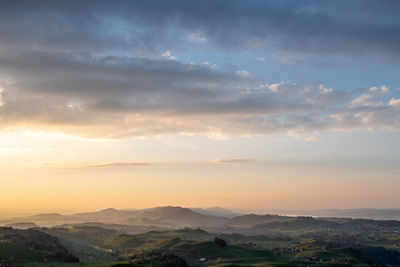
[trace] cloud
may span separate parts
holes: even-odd
[[[382,101],[376,96],[369,94],[363,94],[357,98],[353,100],[351,105],[354,107],[363,106],[375,106],[377,107],[382,106],[384,105]]]
[[[248,71],[244,70],[240,70],[242,71],[236,71],[236,74],[242,77],[248,77],[250,75]]]
[[[3,104],[3,95],[2,97],[3,91],[4,89],[0,87],[0,108]]]
[[[373,1],[349,1],[339,0],[334,3],[318,0],[290,2],[284,1],[254,1],[250,3],[244,0],[198,1],[189,3],[183,0],[173,1],[154,0],[146,1],[119,0],[110,2],[89,0],[84,3],[80,2],[40,0],[40,4],[30,1],[7,1],[2,1],[0,12],[0,35],[8,38],[0,38],[0,50],[13,52],[31,50],[38,51],[88,53],[96,54],[113,53],[127,53],[131,55],[154,55],[166,47],[172,50],[194,48],[235,51],[256,51],[295,58],[317,55],[329,60],[328,56],[343,56],[368,60],[372,58],[382,58],[387,61],[398,62],[400,49],[400,31],[397,11],[400,7],[399,1],[393,0],[386,0],[384,5],[380,5]]]
[[[393,98],[389,101],[388,106],[399,107],[400,107],[400,99],[395,99]]]
[[[0,35],[8,38],[0,38],[0,130],[19,126],[43,129],[54,129],[89,137],[120,138],[136,136],[159,135],[182,133],[201,134],[220,140],[235,136],[263,135],[280,132],[308,136],[321,131],[349,131],[377,129],[400,130],[400,122],[396,91],[382,85],[345,91],[327,87],[321,83],[310,84],[285,81],[272,83],[261,79],[241,68],[209,63],[186,63],[170,51],[212,51],[228,53],[248,53],[289,58],[316,57],[328,60],[335,57],[370,60],[378,58],[398,63],[400,52],[400,30],[398,23],[399,1],[387,1],[384,6],[371,1],[337,1],[333,4],[323,0],[291,3],[284,1],[255,1],[250,4],[246,1],[180,1],[90,1],[81,2],[40,0],[40,4],[24,1],[2,1],[0,11]]]
[[[89,165],[81,167],[82,168],[103,168],[122,167],[135,167],[150,166],[151,164],[144,162],[114,162],[110,163],[106,163],[91,165]]]
[[[370,86],[370,91],[373,92],[380,94],[386,94],[390,91],[388,87],[385,85],[380,86],[382,87],[375,87],[377,86],[371,87]]]
[[[207,42],[207,39],[200,33],[190,33],[188,36],[189,39],[197,42],[201,42],[202,43]]]
[[[304,138],[305,141],[314,142],[319,140],[317,137],[313,136],[308,136]]]
[[[177,57],[172,55],[170,51],[167,51],[163,53],[162,56],[165,57],[170,60],[177,60]]]
[[[399,128],[400,117],[396,109],[395,100],[388,102],[387,97],[395,99],[386,86],[379,86],[380,90],[372,90],[368,88],[343,91],[327,88],[322,84],[299,84],[292,82],[262,83],[255,77],[240,75],[234,70],[218,69],[209,64],[189,64],[176,60],[168,60],[119,56],[98,56],[57,53],[44,53],[33,52],[20,55],[0,56],[1,84],[0,129],[19,126],[36,127],[42,129],[62,129],[66,132],[90,137],[119,138],[134,136],[161,135],[179,133],[204,134],[215,139],[222,139],[233,136],[249,136],[291,131],[301,135],[311,136],[313,132],[339,130],[349,131],[378,128],[395,130]]]
[[[213,160],[213,163],[218,164],[253,164],[257,162],[256,160],[248,158],[229,158],[227,159],[217,159]]]

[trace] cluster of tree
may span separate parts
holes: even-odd
[[[227,245],[226,241],[224,239],[216,237],[214,240],[214,241],[218,246],[222,247],[226,247]]]
[[[161,255],[161,259],[162,263],[158,266],[161,267],[187,267],[187,262],[182,258],[172,253],[165,253]]]
[[[362,260],[368,264],[374,265],[378,265],[379,267],[379,264],[386,266],[400,266],[400,252],[396,250],[387,249],[383,247],[363,246],[358,249]]]
[[[326,246],[329,248],[350,248],[359,255],[360,259],[364,262],[368,264],[380,266],[400,266],[400,252],[396,250],[388,249],[383,247],[371,246],[366,246],[359,240],[355,237],[351,235],[345,234],[339,234],[341,235],[326,236],[324,242],[328,241]]]
[[[186,267],[188,266],[186,260],[179,256],[175,254],[161,250],[153,250],[140,254],[136,254],[129,257],[128,260],[131,264],[136,265],[143,265],[144,262],[146,262],[145,266],[146,265],[157,267]]]
[[[69,252],[61,243],[58,238],[48,234],[35,230],[31,229],[25,230],[21,230],[10,228],[3,228],[1,229],[4,234],[2,238],[7,240],[12,243],[18,244],[23,246],[38,250],[45,251],[65,262],[79,262],[79,258],[69,253]]]

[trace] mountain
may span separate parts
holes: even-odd
[[[358,209],[327,209],[307,210],[303,211],[299,210],[269,210],[265,212],[272,214],[280,215],[299,216],[331,217],[348,218],[359,219],[363,219],[386,220],[400,220],[400,209],[381,209],[363,208]]]
[[[195,212],[187,208],[167,206],[163,207],[159,207],[139,210],[127,210],[107,209],[94,212],[80,213],[69,215],[63,215],[55,213],[37,215],[19,218],[15,218],[1,221],[0,224],[4,225],[28,221],[36,224],[40,226],[45,226],[49,227],[66,224],[75,224],[91,222],[110,224],[115,224],[141,226],[166,229],[173,229],[185,227],[204,227],[209,226],[222,225],[229,221],[229,218],[218,216],[207,215]]]
[[[218,216],[230,218],[236,217],[242,215],[239,213],[237,213],[230,210],[218,207],[213,207],[211,208],[189,208],[193,211],[201,214],[214,216]]]
[[[326,217],[344,217],[360,219],[388,220],[400,220],[400,209],[369,209],[363,208],[365,209],[321,209],[313,211],[311,214],[315,216]]]
[[[69,216],[56,213],[47,213],[43,214],[39,214],[25,217],[19,217],[8,219],[7,219],[0,221],[0,225],[6,226],[7,225],[11,225],[17,223],[26,222],[30,222],[35,224],[39,226],[55,226],[60,224],[71,223],[78,223],[79,221],[74,220]]]
[[[25,229],[34,228],[38,227],[38,225],[34,223],[30,222],[16,222],[18,223],[13,223],[5,225],[7,227],[11,227],[15,229]]]
[[[229,221],[229,219],[224,217],[218,216],[214,216],[202,214],[195,212],[187,208],[167,206],[165,207],[160,207],[148,209],[141,210],[137,211],[133,220],[139,220],[148,224],[161,227],[164,226],[176,228],[187,227],[201,227],[218,225],[222,225]]]
[[[292,216],[268,215],[263,215],[249,214],[235,217],[228,221],[225,225],[206,228],[208,231],[220,233],[238,233],[246,235],[270,235],[278,233],[289,236],[303,235],[310,232],[314,232],[318,231],[323,232],[335,232],[340,233],[344,232],[363,231],[370,232],[383,230],[387,231],[400,229],[400,221],[394,220],[381,220],[361,219],[320,217],[300,216],[296,217]]]
[[[64,215],[56,213],[40,214],[32,216],[17,218],[1,221],[0,225],[7,225],[16,228],[28,228],[36,226],[43,227],[50,227],[64,225],[76,225],[97,226],[95,224],[102,224],[98,226],[131,234],[154,230],[165,230],[178,229],[186,227],[195,228],[200,228],[216,232],[251,234],[261,234],[270,233],[273,231],[294,231],[307,228],[324,230],[328,229],[339,229],[348,227],[352,227],[357,223],[361,223],[363,228],[372,228],[385,225],[385,221],[371,221],[371,219],[350,219],[349,217],[359,218],[367,217],[375,219],[382,216],[387,219],[396,215],[397,210],[377,210],[369,209],[347,210],[319,210],[311,212],[311,214],[317,214],[325,216],[298,216],[262,215],[250,214],[237,216],[228,210],[220,208],[200,209],[192,209],[180,207],[167,206],[136,210],[120,210],[111,208],[93,212],[78,213],[70,215]],[[386,220],[386,224],[392,226],[400,222],[395,220]],[[25,222],[31,223],[29,226]]]

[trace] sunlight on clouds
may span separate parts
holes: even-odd
[[[388,104],[390,106],[396,107],[400,107],[400,99],[397,99],[391,98]]]
[[[0,150],[1,162],[17,168],[40,168],[46,166],[50,162],[60,162],[77,160],[81,157],[89,156],[85,153],[81,153],[80,156],[74,156],[74,150],[87,148],[93,145],[113,144],[115,141],[107,139],[101,139],[85,138],[80,136],[72,135],[61,132],[50,132],[33,130],[29,130],[25,128],[14,128],[1,131],[0,134]]]

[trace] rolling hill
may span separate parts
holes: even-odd
[[[71,254],[61,243],[58,238],[40,231],[31,229],[25,230],[14,229],[10,227],[0,227],[0,261],[12,263],[15,262],[35,261],[42,262],[52,261],[67,262],[79,262],[79,258]]]
[[[155,227],[166,229],[174,229],[184,227],[204,227],[209,226],[222,225],[229,221],[229,218],[218,216],[207,215],[195,212],[187,208],[167,206],[138,210],[127,210],[107,209],[95,212],[79,213],[68,215],[63,215],[55,213],[43,214],[20,218],[16,218],[0,221],[2,225],[29,221],[40,226],[46,226],[48,227],[65,224],[76,224],[80,223],[93,222],[111,224],[119,224],[141,226]]]

